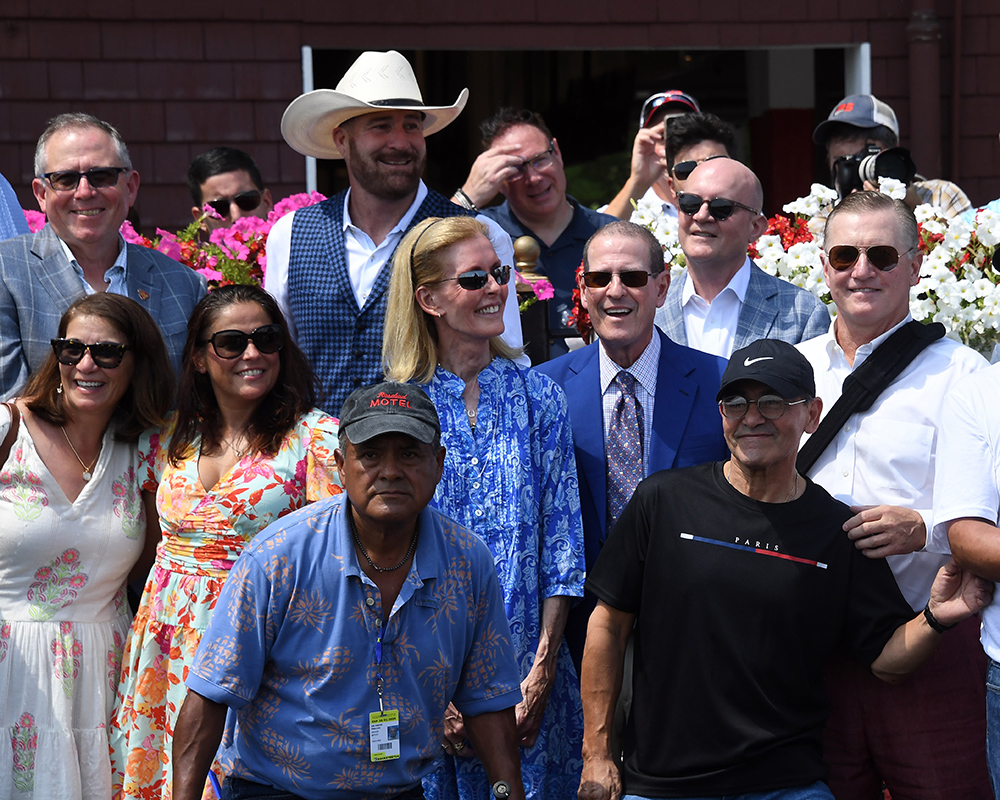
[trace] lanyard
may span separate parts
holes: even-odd
[[[387,629],[388,621],[384,621],[379,631],[375,648],[376,664],[377,668],[376,677],[376,686],[378,694],[380,711],[384,713],[383,702],[383,695],[384,681],[380,669],[382,661],[382,643]]]

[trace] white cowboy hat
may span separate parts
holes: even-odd
[[[468,89],[463,89],[455,103],[450,106],[425,106],[411,64],[397,51],[380,52],[368,51],[360,55],[334,90],[318,89],[299,96],[286,109],[281,120],[281,132],[286,142],[299,153],[323,159],[338,159],[342,157],[333,140],[332,130],[351,118],[380,110],[414,110],[424,113],[424,136],[434,133],[449,125],[463,110],[468,98]]]

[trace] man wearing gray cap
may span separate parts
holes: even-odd
[[[271,228],[267,244],[267,266],[264,288],[273,295],[287,318],[290,331],[312,365],[323,388],[322,407],[334,414],[352,390],[381,380],[381,345],[392,254],[407,230],[425,218],[474,214],[431,190],[421,181],[426,162],[426,137],[443,129],[457,118],[467,103],[468,89],[463,89],[453,105],[426,106],[410,64],[399,52],[366,52],[360,55],[334,90],[320,88],[297,97],[287,108],[281,122],[282,135],[292,148],[306,156],[345,161],[351,188],[319,204],[286,215]],[[517,350],[522,344],[516,292],[510,292],[504,312],[505,341]],[[480,217],[491,229],[490,239],[502,264],[513,267],[513,248],[509,236],[493,221]]]
[[[816,429],[822,408],[808,361],[791,344],[761,339],[731,355],[717,398],[731,455],[727,461],[658,473],[641,482],[601,552],[586,585],[600,600],[590,620],[582,674],[585,726],[581,799],[766,797],[770,800],[832,800],[822,759],[821,732],[827,712],[822,679],[823,666],[837,648],[844,646],[883,680],[896,683],[931,654],[945,628],[985,607],[993,586],[950,563],[939,572],[927,611],[914,617],[884,561],[867,559],[845,539],[839,526],[852,512],[795,470],[800,436]],[[613,763],[608,734],[621,678],[622,653],[633,626],[635,632],[634,699],[626,725],[622,775]]]
[[[518,674],[492,556],[477,536],[428,506],[442,473],[444,456],[435,406],[417,386],[384,382],[352,393],[342,408],[336,462],[345,493],[282,518],[256,537],[234,566],[187,679],[189,693],[180,713],[174,738],[174,799],[199,799],[230,708],[236,713],[235,737],[221,755],[228,775],[222,797],[315,798],[345,799],[366,796],[418,800],[423,797],[420,781],[442,748],[451,753],[472,746],[485,765],[490,781],[503,784],[497,796],[523,800],[514,707],[521,699]],[[469,743],[445,738],[443,723],[449,701],[463,713]]]

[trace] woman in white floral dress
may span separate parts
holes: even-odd
[[[113,709],[121,656],[131,617],[125,598],[125,582],[143,552],[146,526],[138,483],[138,435],[151,425],[162,424],[171,399],[170,367],[163,341],[153,320],[138,303],[118,295],[100,293],[77,300],[62,317],[51,354],[14,404],[0,405],[0,441],[15,427],[6,461],[0,469],[0,798],[109,798],[111,778],[107,729]]]

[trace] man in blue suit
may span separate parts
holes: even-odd
[[[584,273],[580,283],[583,304],[591,319],[598,341],[537,367],[561,385],[567,394],[574,441],[584,525],[587,570],[591,568],[630,491],[622,498],[615,460],[607,454],[620,451],[612,433],[623,397],[636,408],[628,417],[637,429],[629,447],[631,462],[638,469],[633,481],[662,469],[690,466],[724,458],[727,451],[715,398],[726,361],[675,343],[654,327],[654,316],[667,294],[670,277],[664,266],[661,246],[648,230],[627,221],[616,221],[593,233],[583,250]],[[578,666],[586,634],[586,622],[595,599],[591,595],[571,611],[565,635]],[[630,383],[634,388],[634,398],[622,388]]]
[[[767,221],[761,212],[764,194],[757,176],[737,160],[720,158],[707,161],[695,167],[679,197],[678,237],[688,265],[684,275],[674,283],[656,317],[656,323],[674,341],[728,359],[735,349],[740,349],[761,338],[780,339],[793,345],[827,332],[831,317],[825,305],[811,293],[762,271],[747,257],[747,247],[767,230]]]
[[[205,279],[193,270],[156,251],[125,243],[119,230],[137,196],[139,180],[121,136],[113,126],[88,114],[67,112],[51,120],[39,140],[35,151],[33,189],[38,205],[49,221],[41,231],[0,242],[0,398],[13,396],[31,372],[37,370],[51,351],[50,340],[58,335],[59,318],[74,300],[85,294],[108,291],[130,297],[148,311],[161,330],[175,370],[179,368],[189,314],[206,292]]]

